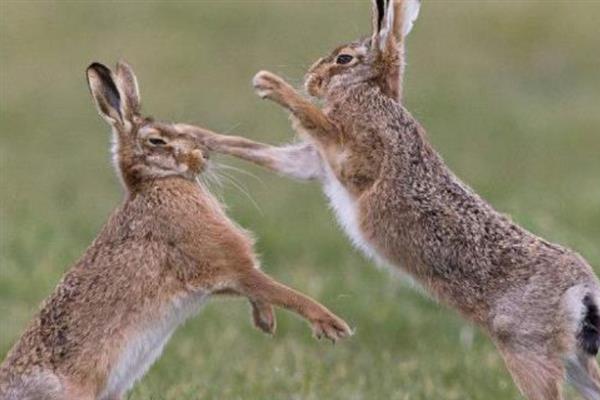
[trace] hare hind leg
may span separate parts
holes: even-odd
[[[511,349],[500,347],[499,348],[502,354],[508,369],[515,383],[524,397],[528,400],[562,400],[562,386],[564,378],[564,368],[561,360],[555,357],[549,356],[524,349]]]

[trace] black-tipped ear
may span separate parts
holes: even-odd
[[[377,12],[377,29],[378,33],[381,30],[384,17],[387,6],[387,4],[389,0],[376,0]]]
[[[382,50],[391,35],[394,23],[394,14],[396,5],[399,0],[373,0],[373,24],[372,45],[377,47]]]
[[[116,68],[117,85],[122,97],[121,112],[129,118],[133,115],[139,114],[140,110],[140,97],[137,79],[130,65],[123,61],[118,61]]]
[[[386,6],[387,0],[372,0],[372,38],[376,38],[381,29],[383,20],[385,13]]]
[[[102,64],[94,62],[87,68],[86,73],[89,88],[99,113],[109,124],[113,125],[123,122],[121,111],[121,96],[113,78],[111,70]]]

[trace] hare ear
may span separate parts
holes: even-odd
[[[405,0],[401,2],[397,0],[395,0],[397,4],[396,13],[395,27],[394,31],[398,40],[400,40],[409,34],[412,29],[415,22],[418,18],[422,0]]]
[[[405,36],[411,31],[415,21],[417,18],[420,10],[421,0],[384,0],[384,7],[378,6],[378,10],[383,9],[383,15],[380,15],[380,20],[378,33],[375,40],[380,50],[384,51],[389,46],[397,46],[401,44]],[[381,0],[376,3],[380,4]]]
[[[385,0],[384,2],[383,13],[380,18],[380,25],[376,40],[379,50],[383,51],[390,46],[395,46],[396,40],[397,38],[394,30],[396,26],[395,18],[397,9],[397,4],[402,2],[402,0]]]
[[[117,64],[116,69],[117,86],[122,98],[121,109],[122,114],[129,118],[140,113],[140,97],[137,79],[130,65],[123,61],[119,61]]]
[[[375,39],[378,35],[381,29],[383,19],[385,12],[386,4],[387,0],[372,0],[372,38]]]
[[[123,120],[121,112],[121,98],[112,73],[110,69],[102,64],[94,62],[86,70],[87,79],[89,88],[99,113],[110,125],[122,124]]]

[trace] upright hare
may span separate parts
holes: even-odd
[[[600,342],[600,288],[596,276],[584,259],[574,252],[546,241],[525,230],[497,211],[452,173],[427,140],[424,129],[401,104],[401,84],[404,61],[404,39],[419,11],[419,0],[374,1],[373,35],[336,48],[331,54],[316,61],[306,75],[305,86],[310,95],[323,99],[324,108],[320,109],[299,94],[280,77],[264,71],[257,74],[253,82],[259,96],[275,101],[290,112],[294,127],[304,139],[303,143],[277,148],[241,138],[204,132],[206,144],[217,151],[245,159],[292,177],[320,180],[342,227],[356,246],[369,256],[409,273],[437,299],[455,308],[465,317],[483,327],[497,346],[521,392],[530,400],[556,400],[562,398],[561,389],[565,374],[586,399],[600,400],[600,374],[595,358]]]
[[[113,152],[115,167],[126,190],[125,201],[113,214],[84,255],[67,273],[0,366],[0,400],[41,399],[119,399],[147,370],[157,358],[173,331],[212,294],[231,294],[247,297],[252,304],[254,320],[258,328],[271,334],[275,328],[272,304],[296,312],[310,322],[316,337],[324,336],[334,341],[351,333],[348,326],[320,304],[272,279],[261,271],[248,234],[227,218],[220,205],[196,179],[206,166],[206,150],[196,134],[174,124],[158,122],[140,115],[140,102],[136,79],[129,65],[118,63],[115,74],[103,65],[94,63],[87,70],[88,82],[99,113],[112,126],[114,142]]]

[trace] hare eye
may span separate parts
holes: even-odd
[[[148,141],[151,145],[156,146],[162,146],[167,144],[167,143],[164,139],[155,137],[153,138],[149,138]]]
[[[342,54],[337,56],[336,61],[337,64],[346,64],[350,63],[353,59],[354,57],[350,55],[346,54]]]

